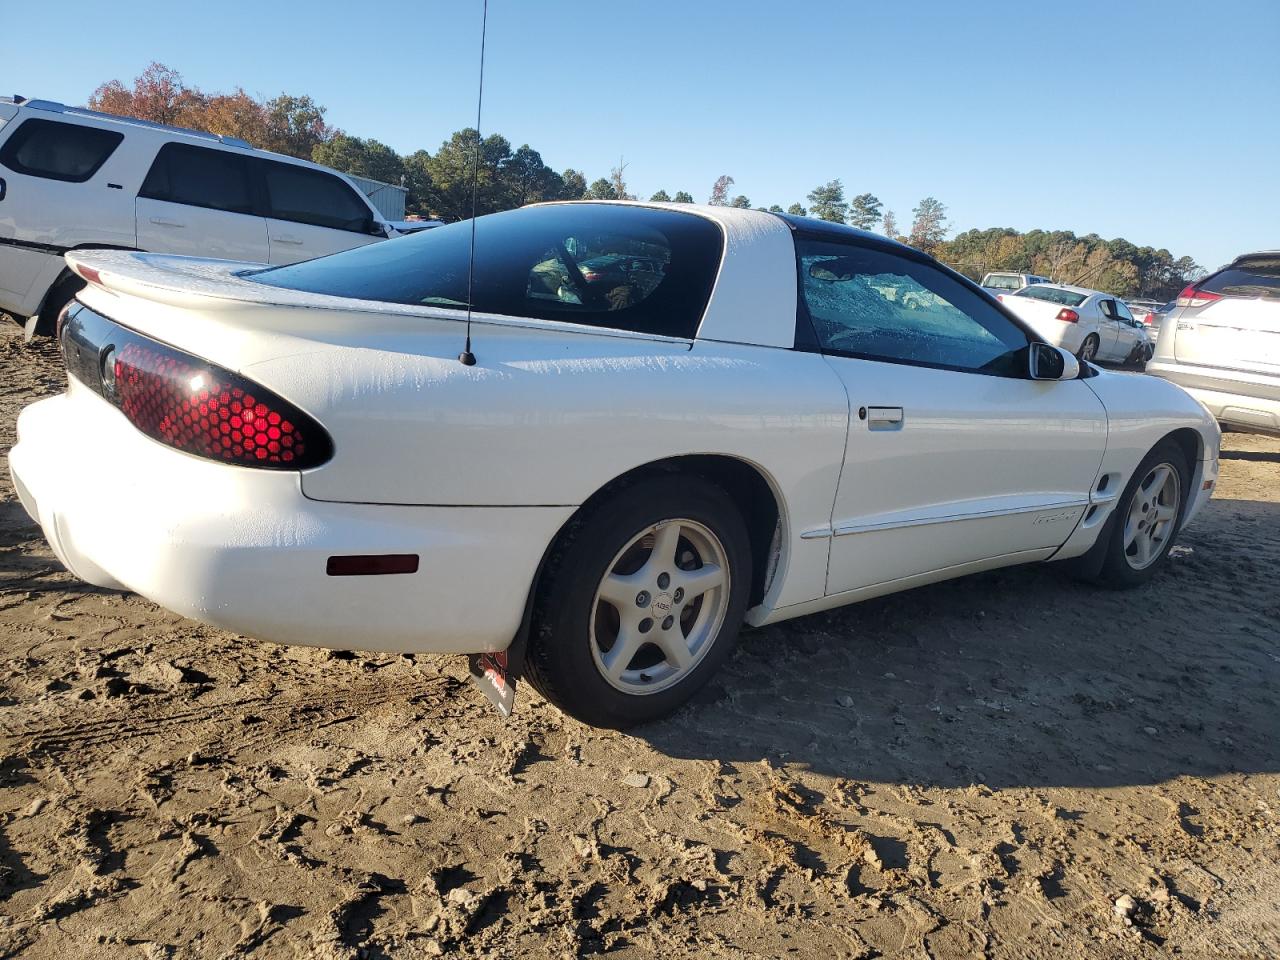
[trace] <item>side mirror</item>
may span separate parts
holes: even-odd
[[[379,237],[388,238],[394,235],[388,224],[378,220],[370,218],[366,231],[368,234]]]
[[[1036,342],[1029,345],[1029,378],[1036,380],[1071,380],[1078,377],[1080,370],[1079,360],[1069,352],[1045,343]]]

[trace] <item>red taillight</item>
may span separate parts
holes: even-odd
[[[1142,323],[1147,326],[1153,326],[1156,322],[1156,313],[1148,312],[1143,316]]]
[[[1198,307],[1222,299],[1222,295],[1198,289],[1196,284],[1190,284],[1178,296],[1176,300],[1177,305],[1183,307]]]
[[[589,282],[594,282],[602,278],[602,274],[590,271],[586,271],[583,275],[584,279]]]
[[[1056,316],[1056,320],[1073,323],[1078,322],[1079,318],[1079,314],[1075,311],[1069,308],[1063,307]]]
[[[104,392],[140,431],[161,442],[189,454],[245,466],[272,469],[303,469],[326,461],[332,452],[331,442],[321,427],[302,411],[250,381],[161,344],[131,338],[117,349],[109,366],[104,366]]]

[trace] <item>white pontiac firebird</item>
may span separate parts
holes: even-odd
[[[1179,530],[1208,502],[1218,471],[1219,429],[1184,391],[1160,379],[1102,372],[1047,344],[976,286],[914,249],[849,227],[724,207],[621,203],[537,205],[478,219],[470,279],[471,223],[460,223],[282,268],[120,251],[69,255],[87,286],[59,323],[69,388],[24,410],[10,464],[20,498],[69,570],[100,587],[133,590],[178,613],[264,640],[342,648],[473,653],[501,691],[523,670],[550,700],[588,723],[622,726],[661,717],[685,701],[726,659],[742,622],[761,625],[956,576],[1018,563],[1069,559],[1076,572],[1112,587],[1142,584],[1162,565]],[[474,365],[460,359],[469,300]]]

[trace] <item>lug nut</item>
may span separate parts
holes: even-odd
[[[641,633],[647,633],[653,627],[653,620],[649,618],[644,618],[637,627]]]
[[[636,597],[636,605],[641,608],[644,608],[648,606],[651,600],[649,592],[645,591],[640,591]]]
[[[669,615],[662,621],[662,630],[669,630],[674,622],[674,617]]]
[[[678,603],[682,602],[684,598],[685,593],[683,588],[677,588],[673,596],[673,602]]]
[[[666,589],[670,582],[670,575],[665,572],[659,575],[657,579],[657,584],[660,589]]]

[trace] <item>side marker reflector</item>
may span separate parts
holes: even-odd
[[[417,573],[419,566],[419,554],[391,554],[389,555],[350,555],[329,557],[326,566],[326,573],[331,576],[349,576],[407,574]]]

